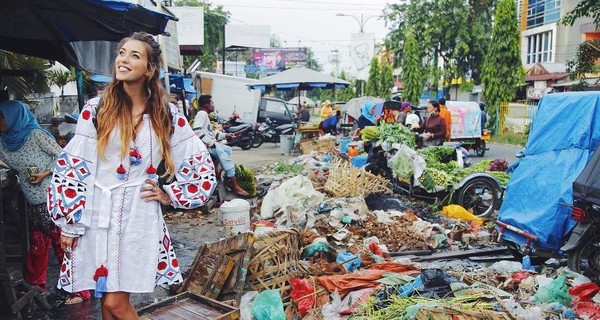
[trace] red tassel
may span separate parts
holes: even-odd
[[[153,166],[151,163],[147,170],[147,174],[148,174],[152,175],[157,173],[157,169],[153,167]]]
[[[122,164],[117,168],[116,172],[119,174],[125,174],[126,172],[126,170]]]
[[[104,276],[105,278],[108,274],[108,271],[106,267],[103,265],[102,265],[98,268],[97,268],[93,277],[94,281],[97,281],[98,279],[98,277]]]

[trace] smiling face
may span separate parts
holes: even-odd
[[[117,80],[128,82],[137,82],[151,76],[154,71],[149,69],[148,54],[145,43],[138,40],[131,39],[123,44],[115,60],[115,76]]]

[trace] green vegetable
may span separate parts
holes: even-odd
[[[375,126],[365,126],[361,131],[361,135],[363,140],[374,140],[378,138],[380,134],[380,130]]]
[[[414,149],[416,145],[415,141],[415,137],[413,133],[408,129],[404,126],[396,123],[384,123],[379,126],[379,135],[378,140],[383,142],[394,143],[401,143],[406,145],[409,147]]]
[[[301,172],[304,168],[302,164],[297,163],[291,164],[277,163],[273,171],[277,174],[289,174],[287,173],[297,174]]]

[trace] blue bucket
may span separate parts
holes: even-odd
[[[340,153],[347,153],[348,149],[348,145],[351,141],[351,139],[349,138],[344,138],[340,140]]]
[[[368,155],[360,155],[350,158],[350,160],[352,165],[358,168],[361,168],[367,164],[367,161]]]

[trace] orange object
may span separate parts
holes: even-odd
[[[348,145],[349,149],[347,153],[351,157],[360,155],[360,153],[358,149],[356,144],[350,144]]]
[[[419,269],[413,266],[391,261],[387,261],[385,262],[375,263],[368,266],[367,269],[374,270],[383,270],[387,272],[401,273],[407,275],[417,275],[421,273]]]
[[[381,279],[384,273],[389,272],[385,270],[361,270],[353,273],[340,275],[334,275],[322,276],[318,278],[319,283],[329,292],[333,292],[337,289],[339,293],[343,296],[349,292],[350,292],[365,288],[373,288],[382,284],[376,281],[377,280]]]

